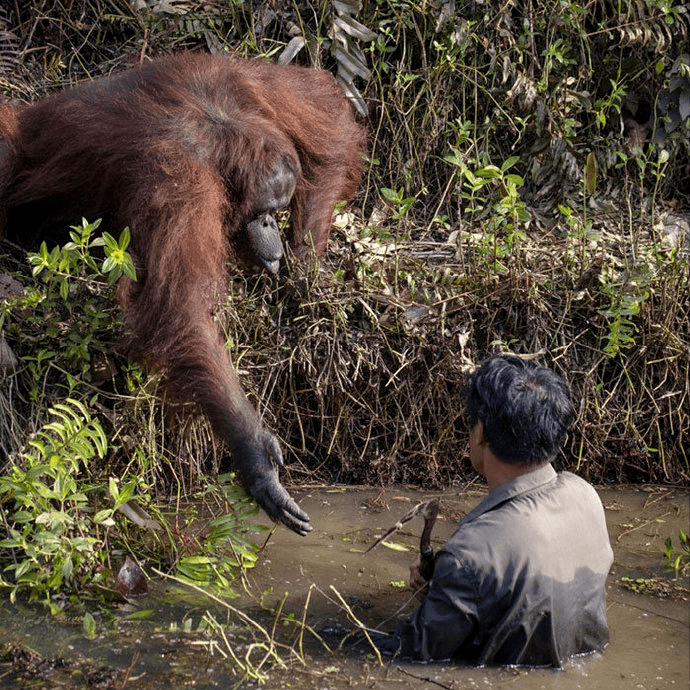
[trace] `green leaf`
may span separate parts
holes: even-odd
[[[385,542],[381,542],[381,545],[389,549],[396,551],[400,551],[407,552],[412,550],[410,546],[399,543],[391,542],[383,541]]]
[[[112,517],[113,510],[109,508],[98,511],[93,517],[94,523],[98,524],[102,524],[105,526],[113,526],[115,523]]]
[[[596,190],[597,178],[597,166],[595,152],[590,152],[587,157],[584,173],[585,189],[590,196],[594,194]]]
[[[96,636],[96,623],[92,613],[86,612],[83,618],[83,628],[85,636],[89,639],[94,639]]]
[[[524,179],[520,176],[516,174],[507,174],[504,179],[508,181],[513,183],[516,186],[522,186],[524,183]]]
[[[105,244],[106,252],[110,252],[117,251],[120,247],[118,243],[113,236],[106,232],[105,231],[102,235],[103,240]]]
[[[123,264],[122,268],[124,275],[131,280],[135,282],[137,281],[137,277],[135,268],[133,263],[131,259],[128,254]]]
[[[126,250],[130,243],[130,231],[129,227],[125,227],[121,233],[119,239],[119,246],[122,251]]]
[[[504,172],[512,167],[520,160],[519,156],[510,156],[501,166],[501,170]]]
[[[493,165],[488,165],[482,168],[481,168],[476,171],[476,176],[485,179],[497,179],[502,177],[501,170],[497,166]]]
[[[124,620],[137,620],[147,618],[151,616],[156,610],[150,609],[141,609],[143,610],[138,610],[131,613],[124,617]]]

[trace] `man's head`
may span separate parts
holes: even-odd
[[[551,460],[557,453],[574,418],[574,412],[571,402],[568,388],[559,376],[548,369],[533,362],[507,355],[486,360],[471,376],[466,391],[466,405],[471,429],[480,421],[483,429],[483,436],[492,452],[500,461],[515,465],[539,465]]]

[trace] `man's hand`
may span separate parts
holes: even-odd
[[[424,600],[428,591],[428,581],[422,577],[420,569],[421,567],[421,558],[418,554],[416,558],[410,566],[410,574],[408,582],[409,588],[415,593],[415,597],[420,601]]]

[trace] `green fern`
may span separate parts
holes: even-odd
[[[47,459],[51,465],[51,460],[68,461],[77,472],[80,464],[85,464],[95,457],[103,458],[107,450],[107,438],[98,420],[94,420],[82,402],[68,398],[65,403],[58,403],[48,411],[57,419],[44,425],[42,429],[27,444],[31,450],[26,449],[22,455],[29,465],[39,465]]]
[[[90,534],[97,533],[87,505],[89,488],[80,475],[91,460],[106,455],[107,439],[98,419],[93,419],[82,402],[68,398],[64,403],[57,404],[49,411],[53,419],[44,425],[28,443],[21,455],[21,461],[11,464],[7,475],[0,478],[0,511],[8,536],[0,542],[0,563],[7,564],[3,571],[11,576],[6,580],[0,573],[0,584],[9,587],[12,601],[20,591],[27,591],[31,599],[43,599],[52,610],[56,609],[52,595],[63,586],[73,590],[79,587],[101,559],[101,541]]]

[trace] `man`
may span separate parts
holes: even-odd
[[[456,660],[481,665],[548,665],[560,668],[569,656],[602,650],[608,641],[604,584],[613,559],[606,527],[603,506],[591,485],[569,472],[556,473],[550,463],[562,445],[574,416],[567,387],[556,374],[537,364],[510,355],[487,360],[470,378],[466,399],[470,428],[470,453],[472,465],[488,481],[489,495],[460,522],[457,530],[435,557],[434,573],[422,604],[408,622],[400,623],[391,637],[375,633],[373,640],[381,651],[420,661]],[[415,590],[425,586],[417,560],[411,568],[410,584]]]

